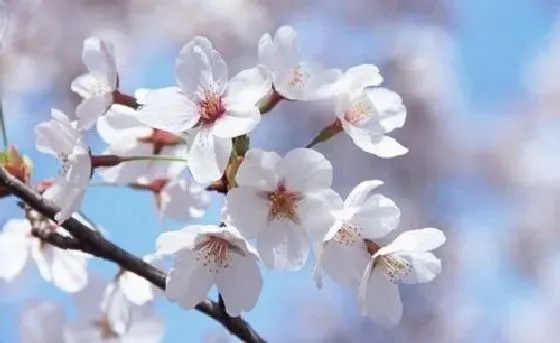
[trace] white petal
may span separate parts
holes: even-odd
[[[55,248],[53,249],[52,264],[52,272],[53,284],[66,292],[73,293],[82,289],[88,283],[87,263],[85,255],[79,252]]]
[[[405,124],[406,116],[406,109],[400,96],[395,92],[385,88],[376,87],[378,88],[372,88],[365,91],[370,100],[375,107],[379,120],[380,125],[385,129],[385,133],[389,133],[395,129],[401,127]]]
[[[273,220],[266,229],[257,237],[257,249],[260,256],[265,265],[270,269],[297,271],[304,266],[309,254],[309,240],[303,229],[292,222],[288,220]]]
[[[77,323],[69,323],[64,329],[64,343],[82,343],[86,342],[91,343],[101,343],[105,341],[101,336],[99,329],[89,324]],[[111,343],[115,343],[113,342],[109,341]]]
[[[91,97],[99,94],[100,90],[104,90],[106,94],[107,93],[111,93],[111,89],[105,84],[96,78],[91,74],[87,73],[79,76],[74,79],[71,84],[71,90],[77,94],[84,99],[87,99]]]
[[[54,247],[49,245],[43,245],[39,239],[32,241],[31,248],[31,255],[36,264],[41,275],[47,282],[52,282],[52,272],[51,268],[52,264],[53,254]]]
[[[10,282],[23,270],[27,259],[29,243],[30,238],[26,237],[31,228],[28,221],[23,219],[12,219],[7,222],[2,231],[0,231],[0,279]]]
[[[150,179],[154,175],[149,174],[149,170],[152,165],[151,161],[131,161],[112,167],[99,168],[95,171],[102,177],[104,181],[112,183],[121,183],[136,182],[141,177],[146,177]],[[108,147],[108,149],[104,151],[104,154],[113,154],[121,156],[146,155],[152,154],[153,149],[150,144],[142,144],[132,141],[124,141],[119,144],[115,144]]]
[[[121,288],[114,283],[110,283],[105,290],[101,305],[101,310],[106,314],[108,323],[113,331],[118,334],[124,334],[127,330],[131,321],[131,306]]]
[[[423,252],[435,249],[441,246],[445,243],[446,238],[444,234],[441,230],[434,228],[425,228],[421,229],[407,231],[401,234],[389,245],[380,249],[379,254],[384,255],[395,252]]]
[[[378,86],[382,83],[383,79],[381,75],[377,66],[370,64],[363,64],[350,68],[345,72],[343,80],[347,88],[352,91],[361,90],[366,87]]]
[[[221,138],[213,136],[209,130],[202,128],[196,133],[187,158],[189,167],[194,180],[200,183],[208,183],[220,179],[228,163],[232,147],[232,143],[230,138]]]
[[[153,130],[145,125],[140,123],[136,117],[137,111],[127,106],[115,104],[110,107],[106,114],[97,120],[97,132],[106,144],[120,144],[126,136],[130,141],[139,139],[137,138],[150,136]]]
[[[339,79],[342,75],[341,71],[336,69],[328,70],[317,64],[306,62],[300,62],[282,71],[275,81],[274,87],[283,97],[293,100],[315,100],[332,96],[334,95],[337,89]]]
[[[49,122],[38,124],[34,130],[36,138],[35,144],[38,151],[51,154],[57,156],[59,153],[70,154],[74,146],[81,138],[80,132],[73,126],[68,117],[61,112],[55,109],[53,109],[51,113],[52,118]]]
[[[365,250],[362,244],[345,245],[341,244],[334,240],[330,240],[324,244],[321,262],[322,267],[330,276],[334,281],[344,286],[355,288],[359,286],[364,271],[368,265],[371,259],[369,255]]]
[[[98,118],[105,113],[112,103],[113,99],[111,94],[109,93],[103,95],[95,96],[83,100],[80,105],[76,108],[76,114],[78,118],[78,128],[82,130],[86,130],[94,126]]]
[[[220,270],[217,277],[217,287],[223,298],[228,314],[235,317],[242,313],[250,310],[256,305],[262,286],[262,276],[256,259],[253,255],[243,256],[232,252],[228,267]]]
[[[369,272],[365,272],[360,287],[360,302],[363,310],[367,315],[380,324],[389,327],[393,327],[397,325],[401,318],[403,313],[403,305],[400,299],[398,285],[390,281],[381,269],[376,268]]]
[[[401,253],[397,255],[406,259],[410,263],[412,267],[409,273],[403,277],[400,281],[404,283],[410,284],[431,282],[441,271],[441,260],[429,252],[424,252],[422,253]]]
[[[167,217],[182,220],[186,220],[203,216],[210,203],[210,196],[200,185],[187,182],[187,180],[181,178],[170,182],[164,188],[161,193],[161,213]]]
[[[268,223],[268,217],[269,205],[267,200],[263,199],[257,195],[260,190],[250,186],[245,186],[232,189],[228,192],[227,211],[230,217],[232,225],[236,227],[246,238],[255,238],[261,231],[265,229]]]
[[[152,285],[145,279],[131,272],[124,272],[119,278],[119,286],[122,290],[127,300],[137,305],[143,305],[148,302],[154,299],[154,290]]]
[[[277,63],[278,57],[276,54],[276,48],[274,44],[271,36],[269,33],[265,33],[260,37],[258,44],[258,54],[259,62],[267,67],[273,71],[275,71]]]
[[[333,172],[332,166],[330,162],[326,160],[322,154],[311,149],[303,148],[297,148],[287,153],[283,160],[278,165],[279,172],[285,177],[286,187],[290,190],[302,192],[308,192],[322,190],[326,188],[330,188],[332,182]]]
[[[73,183],[69,182],[62,178],[57,178],[54,184],[43,193],[44,198],[49,199],[60,207],[60,211],[55,215],[55,220],[59,223],[61,223],[70,217],[75,212],[79,211],[85,190]]]
[[[254,186],[262,190],[274,190],[277,186],[278,181],[277,168],[278,164],[282,159],[276,152],[266,152],[260,149],[250,149],[246,154],[244,159],[239,168],[236,177],[236,182],[241,186]]]
[[[180,250],[184,248],[192,249],[194,246],[194,241],[197,235],[196,231],[191,228],[193,227],[187,227],[180,230],[174,230],[165,232],[160,235],[156,240],[156,256],[167,255],[172,255],[176,253]]]
[[[212,127],[212,134],[218,137],[227,138],[233,138],[248,133],[253,130],[260,121],[261,116],[258,108],[250,103],[242,105],[236,104],[228,105],[227,112],[214,123]]]
[[[364,238],[374,239],[384,237],[397,227],[400,219],[400,211],[394,201],[380,194],[373,194],[360,206],[353,209],[352,213],[353,213],[352,217],[348,219],[350,223],[359,227]]]
[[[43,300],[31,300],[25,304],[19,317],[18,323],[18,327],[21,337],[21,343],[58,343],[63,342],[63,333],[66,317],[65,319],[64,310],[61,304]]]
[[[349,134],[354,144],[364,151],[378,156],[384,158],[390,158],[403,155],[407,153],[408,149],[400,144],[393,138],[377,133],[371,133],[362,128],[353,126],[342,120],[342,124],[345,132]]]
[[[349,208],[357,207],[362,205],[367,199],[372,191],[378,187],[383,184],[383,181],[377,180],[367,180],[369,181],[364,181],[357,185],[349,194],[347,198],[344,202],[344,207]]]
[[[318,193],[312,193],[306,194],[304,198],[298,202],[296,209],[296,213],[301,222],[301,225],[305,230],[309,236],[316,240],[321,241],[330,228],[334,225],[335,219],[331,212],[331,211],[338,210],[342,207],[342,200],[338,194],[331,190],[325,190]]]
[[[159,343],[163,340],[165,333],[165,326],[163,321],[157,318],[147,318],[149,319],[136,320],[133,324],[128,332],[120,339],[119,343]]]
[[[279,55],[279,59],[283,60],[285,64],[294,64],[300,61],[300,57],[297,40],[297,34],[293,27],[289,26],[281,26],[276,32],[274,39],[277,51],[275,52]]]
[[[269,70],[260,65],[255,68],[244,70],[240,72],[233,78],[229,81],[228,85],[226,101],[229,104],[238,104],[247,107],[250,105],[256,105],[258,101],[264,97],[271,90],[272,84],[271,76]]]
[[[172,133],[179,134],[191,128],[198,123],[199,117],[195,104],[177,87],[170,87],[154,90],[148,93],[145,100],[145,105],[138,111],[137,118],[140,122],[147,126],[160,129]]]
[[[184,309],[192,309],[196,304],[205,299],[210,288],[215,283],[216,274],[212,272],[206,267],[202,266],[202,261],[197,261],[198,254],[188,249],[182,249],[177,255],[174,262],[174,267],[169,274],[167,278],[166,290],[165,291],[169,300],[176,302]]]
[[[195,92],[200,91],[199,86],[204,90],[213,90],[221,94],[225,88],[228,80],[228,69],[226,64],[219,53],[213,49],[210,41],[206,37],[197,36],[183,47],[179,54],[176,63],[176,74],[177,82],[186,94],[194,94]]]
[[[117,75],[116,64],[113,45],[109,42],[104,41],[96,37],[90,37],[84,41],[82,55],[82,60],[92,75],[99,80],[103,81],[114,89],[116,89],[117,81]]]

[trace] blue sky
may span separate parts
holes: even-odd
[[[472,129],[482,126],[486,116],[511,99],[521,96],[523,91],[522,80],[525,66],[544,43],[556,16],[552,11],[536,2],[528,0],[456,0],[453,33],[459,44],[459,58],[458,73],[466,107],[462,112]],[[155,237],[160,233],[160,226],[153,212],[153,200],[149,194],[122,189],[90,188],[84,203],[84,211],[99,225],[109,230],[111,239],[137,254],[141,255],[152,251]],[[299,273],[264,272],[265,285],[257,307],[245,316],[257,330],[274,342],[282,341],[286,330],[294,329],[297,323],[291,321],[285,305],[311,299],[327,302],[335,308],[348,311],[344,295],[332,284],[320,293],[314,289],[309,268]],[[329,26],[318,11],[310,17],[300,18],[296,16],[291,23],[299,30],[309,53],[320,58],[327,39],[349,51],[347,58],[336,62],[342,67],[365,62],[375,62],[375,56],[363,46],[372,44],[375,37],[369,33]],[[503,234],[498,230],[484,230],[489,226],[502,228],[507,220],[507,211],[502,211],[502,216],[493,215],[491,220],[484,210],[473,205],[479,201],[478,195],[484,192],[484,186],[475,176],[466,186],[464,180],[446,180],[441,186],[442,204],[448,200],[455,204],[454,210],[465,214],[465,225],[482,228],[469,234],[472,240],[496,238]],[[37,273],[32,270],[25,275],[24,287],[0,286],[0,342],[16,342],[15,325],[21,299],[37,296],[60,300],[71,306],[70,298],[42,281]],[[155,304],[167,325],[166,343],[185,342],[185,336],[195,343],[205,332],[218,328],[217,324],[195,311],[186,312],[163,300]],[[32,130],[40,116],[31,116],[25,119],[10,117],[11,99],[5,99],[8,130],[23,125],[25,134],[9,136],[10,142],[19,146],[36,162],[35,180],[55,175],[58,166],[53,160],[34,151],[32,144]],[[507,268],[498,267],[498,273],[481,283],[465,277],[463,288],[465,301],[485,301],[490,293],[501,291],[520,292],[524,287]],[[177,49],[160,50],[159,54],[145,59],[144,69],[150,71],[140,80],[124,79],[124,87],[132,89],[138,86],[155,87],[173,83],[172,65]],[[32,94],[26,97],[27,113],[48,113],[50,107],[56,107],[56,100],[44,94]],[[21,215],[11,200],[0,200],[0,224],[10,218]],[[93,269],[110,278],[117,269],[108,263],[96,263]],[[492,341],[494,330],[491,325],[481,331],[474,341],[481,342]],[[490,307],[499,312],[502,305],[508,302],[508,292],[502,296],[494,298]],[[488,200],[487,208],[502,209],[507,202],[500,198]],[[215,205],[202,221],[213,223],[219,208]],[[500,321],[503,314],[489,311],[487,316]],[[100,143],[94,141],[94,151],[101,151]],[[452,210],[442,206],[443,211]]]

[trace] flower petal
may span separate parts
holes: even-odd
[[[153,317],[151,318],[136,320],[134,322],[125,336],[121,338],[120,342],[125,343],[157,343],[162,342],[165,335],[165,324],[161,319]]]
[[[408,253],[396,253],[401,257],[405,258],[411,265],[412,267],[408,274],[405,275],[400,281],[404,283],[411,284],[431,282],[435,277],[441,273],[441,260],[429,252],[417,253],[406,252]]]
[[[398,285],[390,281],[379,267],[372,270],[368,267],[365,272],[360,285],[360,304],[364,313],[380,324],[388,327],[392,327],[396,326],[402,317],[403,311],[403,305],[400,298]]]
[[[363,204],[369,197],[371,192],[378,187],[383,184],[383,181],[377,180],[367,180],[369,181],[364,181],[357,185],[349,194],[347,198],[344,202],[344,208],[352,208],[362,206]]]
[[[447,239],[441,230],[434,228],[422,228],[424,229],[410,230],[401,234],[389,245],[379,250],[378,254],[383,255],[389,254],[395,252],[423,252],[435,249],[443,245]]]
[[[231,189],[228,193],[227,198],[227,211],[230,217],[232,225],[236,227],[246,238],[255,238],[261,231],[265,229],[268,223],[268,216],[269,206],[268,201],[258,196],[259,190],[251,186],[246,186]]]
[[[268,269],[273,269],[295,271],[299,270],[304,266],[309,254],[309,240],[303,229],[289,220],[273,220],[266,229],[257,237],[257,250],[262,260]]]
[[[384,158],[390,158],[406,154],[409,150],[391,137],[385,136],[379,133],[371,133],[362,128],[353,126],[343,120],[341,121],[345,132],[351,137],[354,144],[364,151],[378,156]]]
[[[170,218],[181,220],[187,220],[203,216],[210,203],[210,196],[200,185],[188,182],[183,178],[170,181],[164,188],[161,193],[161,206],[160,210],[163,215]]]
[[[27,235],[31,228],[28,220],[22,219],[12,219],[7,222],[2,231],[0,231],[0,279],[3,279],[8,282],[12,281],[16,276],[20,274],[24,267],[28,256],[29,239]]]
[[[150,301],[154,299],[154,290],[151,284],[145,279],[131,272],[124,272],[119,278],[119,286],[122,290],[127,300],[137,305],[143,305]]]
[[[115,90],[117,85],[117,70],[113,45],[109,42],[104,41],[97,37],[91,37],[83,41],[82,61],[92,76],[101,81],[102,81]]]
[[[132,141],[137,141],[138,138],[150,136],[153,130],[149,127],[139,122],[136,116],[137,115],[137,111],[127,106],[115,104],[111,106],[105,115],[100,117],[97,121],[97,132],[106,144],[122,144],[123,140]]]
[[[52,270],[53,284],[66,292],[73,293],[82,289],[88,283],[87,262],[86,257],[83,253],[56,248],[53,249],[52,262]]]
[[[406,108],[403,103],[402,98],[395,92],[385,88],[378,87],[376,88],[372,88],[365,91],[372,104],[374,105],[378,116],[380,125],[385,129],[385,133],[389,133],[395,129],[401,127],[405,124],[406,116]]]
[[[378,86],[382,83],[383,79],[381,75],[377,66],[370,64],[363,64],[350,68],[344,73],[343,81],[348,90],[353,91],[361,90],[367,87]]]
[[[331,187],[333,174],[332,164],[326,160],[322,154],[311,149],[303,148],[297,148],[287,153],[283,160],[278,165],[279,172],[285,177],[286,187],[290,190],[302,192],[309,192],[322,190]]]
[[[277,166],[282,159],[276,152],[267,152],[260,149],[250,149],[246,154],[244,159],[239,168],[236,177],[236,182],[241,186],[254,186],[262,190],[274,190],[277,186],[278,181]]]
[[[207,268],[203,266],[201,262],[197,260],[198,254],[192,250],[186,249],[181,249],[177,255],[174,262],[174,267],[168,275],[165,292],[169,300],[176,302],[184,309],[192,309],[196,304],[205,299],[211,287],[215,281],[215,274]]]
[[[45,300],[31,300],[24,305],[18,321],[18,326],[21,342],[28,343],[34,343],[38,342],[47,343],[55,343],[64,342],[63,333],[66,319],[64,314],[64,310],[61,304]]]
[[[187,159],[191,174],[195,180],[200,183],[208,183],[220,179],[228,163],[232,147],[232,143],[230,138],[224,138],[214,137],[209,129],[203,128],[195,133],[194,139],[190,148]]]
[[[249,105],[256,105],[258,101],[268,94],[272,86],[272,81],[270,71],[260,64],[256,67],[251,69],[247,69],[240,72],[233,78],[229,81],[227,90],[226,103],[242,105],[246,107]]]
[[[34,130],[36,138],[35,144],[38,151],[56,156],[61,153],[70,154],[74,146],[81,138],[81,134],[72,124],[69,118],[65,114],[58,110],[52,108],[51,113],[52,119],[48,122],[38,124]]]
[[[331,240],[324,243],[321,261],[321,266],[330,276],[334,281],[344,286],[355,288],[359,286],[364,271],[370,262],[371,258],[365,250],[362,244],[353,244],[345,245],[333,240]]]
[[[58,223],[62,223],[71,216],[74,212],[78,212],[81,206],[81,204],[85,191],[81,186],[68,181],[64,178],[58,177],[53,185],[46,190],[43,194],[44,198],[49,199],[60,207],[60,211],[55,215],[55,219]]]
[[[53,255],[55,247],[47,245],[43,245],[40,240],[33,240],[31,246],[31,255],[38,268],[39,271],[44,280],[48,282],[52,282],[52,270],[51,270]]]
[[[250,310],[256,305],[263,284],[261,273],[256,259],[253,255],[243,256],[235,253],[231,253],[228,267],[221,269],[217,276],[217,286],[219,291],[223,298],[228,314],[234,317]]]
[[[153,90],[146,95],[145,101],[145,105],[140,108],[137,115],[137,120],[147,126],[163,130],[172,133],[179,134],[191,128],[196,125],[199,119],[199,115],[197,112],[196,106],[178,87],[170,87]]]
[[[131,305],[128,301],[122,289],[113,282],[106,287],[100,307],[105,314],[111,330],[120,335],[125,334],[132,320],[131,315]]]
[[[394,201],[380,194],[373,194],[359,207],[354,209],[353,211],[352,217],[348,219],[350,223],[359,227],[364,238],[374,239],[384,237],[396,228],[398,225],[400,217],[400,210],[396,205]]]
[[[299,50],[297,40],[297,34],[292,26],[282,26],[278,28],[274,37],[274,41],[278,55],[280,60],[285,61],[282,63],[293,65],[300,61],[300,57]]]
[[[121,163],[113,167],[98,168],[96,172],[100,175],[105,182],[116,183],[122,183],[137,182],[140,177],[145,177],[149,179],[153,179],[151,174],[148,173],[150,168],[153,164],[151,161],[129,161],[131,162]],[[108,147],[108,149],[104,151],[104,154],[114,154],[119,156],[150,155],[153,149],[149,144],[140,144],[137,142],[127,140],[118,144],[114,144]]]
[[[191,249],[194,247],[194,243],[197,233],[195,230],[191,230],[191,227],[189,227],[179,230],[174,230],[165,232],[158,236],[156,240],[156,256],[168,255],[172,255],[176,253],[180,250],[184,248]]]
[[[86,130],[94,126],[98,118],[105,113],[112,103],[113,99],[111,93],[105,93],[107,94],[91,97],[83,100],[80,104],[76,109],[76,114],[78,118],[78,128],[81,130]]]
[[[219,53],[213,49],[210,41],[205,37],[198,36],[194,38],[182,48],[176,61],[176,76],[177,82],[186,94],[194,94],[201,90],[213,90],[221,94],[227,85],[228,77],[228,70],[227,65]]]
[[[342,200],[337,193],[329,189],[321,192],[306,194],[304,198],[298,202],[296,209],[297,217],[300,219],[302,228],[304,228],[308,235],[315,240],[321,241],[331,227],[333,226],[335,219],[331,211],[341,210],[342,204]]]
[[[242,105],[238,104],[229,105],[226,113],[215,122],[212,127],[212,134],[218,137],[225,138],[233,138],[248,133],[253,130],[260,121],[261,117],[259,110],[256,106],[249,104]]]

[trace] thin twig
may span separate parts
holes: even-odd
[[[166,274],[162,271],[147,263],[106,239],[99,232],[92,230],[74,218],[70,218],[61,224],[72,236],[72,240],[61,240],[56,235],[49,238],[59,246],[79,247],[83,251],[113,262],[121,267],[142,277],[156,286],[164,290],[166,285]],[[218,303],[210,300],[205,300],[195,306],[195,309],[207,315],[220,323],[234,335],[246,342],[266,342],[242,317],[231,317],[222,309]],[[33,208],[49,218],[53,219],[59,208],[32,188],[17,179],[0,166],[0,183],[10,190],[15,196],[24,201]],[[79,241],[79,245],[75,241]]]

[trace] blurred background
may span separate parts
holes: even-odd
[[[244,317],[270,342],[385,342],[446,343],[473,342],[536,343],[557,341],[560,313],[560,190],[560,3],[556,0],[346,0],[269,1],[249,0],[6,0],[10,16],[0,58],[4,108],[9,141],[35,161],[34,182],[56,175],[58,163],[34,150],[33,126],[48,118],[52,106],[71,113],[80,100],[69,89],[70,81],[85,70],[80,60],[82,40],[96,34],[115,43],[122,89],[129,94],[137,88],[154,88],[174,84],[173,63],[182,45],[197,34],[208,36],[230,65],[231,74],[257,64],[257,43],[260,36],[288,23],[298,30],[302,54],[327,66],[344,69],[360,63],[377,63],[385,79],[385,85],[401,94],[408,109],[407,124],[393,135],[411,150],[409,154],[386,161],[359,151],[343,133],[317,148],[335,165],[335,189],[345,196],[360,180],[383,179],[383,193],[395,200],[402,210],[401,230],[433,226],[443,229],[448,237],[446,245],[436,253],[443,259],[443,273],[433,283],[401,287],[406,311],[398,328],[389,331],[361,316],[351,292],[328,281],[323,291],[317,290],[311,278],[312,260],[301,273],[264,272],[265,285],[257,307]],[[82,210],[96,223],[105,229],[111,239],[138,255],[150,253],[163,226],[156,216],[152,195],[125,189],[89,188]],[[316,103],[280,103],[252,134],[252,144],[282,153],[307,143],[326,123],[322,112],[330,108]],[[0,284],[0,343],[20,342],[20,311],[29,300],[40,298],[63,303],[72,317],[72,297],[43,282],[36,271],[31,268],[13,284]],[[156,309],[167,325],[164,342],[236,342],[216,323],[195,311],[186,312],[162,299],[156,302]],[[23,215],[12,199],[0,200],[0,223]],[[92,265],[93,272],[108,280],[118,271],[114,265],[98,261]],[[199,222],[216,223],[221,201],[217,195],[215,204]],[[90,138],[93,151],[101,152],[104,147],[93,131]],[[177,228],[186,223],[165,222],[164,228]]]

